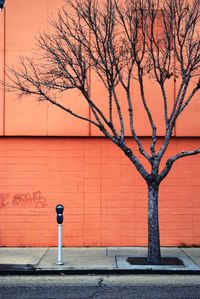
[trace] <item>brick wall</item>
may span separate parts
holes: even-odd
[[[129,161],[118,148],[103,138],[55,138],[0,138],[0,246],[55,246],[57,242],[57,232],[55,218],[55,204],[62,203],[65,207],[65,215],[63,231],[63,241],[65,246],[134,246],[147,244],[147,197],[145,183]],[[177,245],[181,243],[192,244],[200,244],[200,155],[183,159],[178,161],[161,187],[160,194],[160,211],[161,241],[162,245]],[[199,138],[179,138],[171,140],[170,153],[175,153],[185,149],[192,149],[199,146]],[[143,141],[147,147],[149,141],[146,137]]]

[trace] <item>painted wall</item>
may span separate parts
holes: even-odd
[[[47,104],[34,101],[34,98],[26,98],[21,102],[15,94],[5,93],[0,89],[0,135],[13,136],[100,136],[99,131],[92,127],[87,123],[80,120],[74,121],[73,117],[67,115],[62,111]],[[34,57],[34,52],[38,51],[35,37],[44,30],[50,30],[50,26],[48,20],[52,13],[55,17],[58,9],[65,2],[61,0],[39,0],[33,1],[21,0],[15,1],[7,0],[6,9],[1,12],[0,17],[0,79],[4,81],[3,71],[6,65],[17,64],[18,56],[23,56]],[[195,96],[189,108],[183,115],[177,123],[174,133],[175,136],[199,136],[200,132],[200,125],[199,118],[200,104],[199,97]],[[145,82],[145,90],[148,95],[147,101],[154,117],[158,133],[161,137],[165,133],[164,123],[164,119],[162,111],[163,103],[161,93],[155,82],[148,79]],[[147,136],[151,135],[151,129],[139,95],[139,87],[135,80],[133,84],[132,97],[136,113],[135,118],[135,127],[138,135]],[[89,115],[89,110],[87,105],[80,95],[75,92],[66,92],[62,98],[57,98],[57,100],[62,102],[66,106],[78,113],[88,117]],[[107,96],[106,91],[93,72],[91,75],[91,96],[103,111],[108,112],[108,108],[105,103]],[[171,78],[167,84],[167,92],[169,103],[169,107],[173,102],[180,82]],[[122,103],[125,117],[127,114],[127,103]],[[121,102],[123,102],[123,90],[119,88],[118,92],[121,96]],[[128,129],[125,134],[129,135]]]
[[[0,140],[0,246],[56,246],[57,236],[56,216],[55,209],[56,204],[61,203],[65,205],[63,241],[65,246],[130,246],[147,244],[147,200],[146,187],[142,179],[127,158],[122,154],[118,148],[103,138],[8,138]],[[169,175],[161,187],[160,194],[160,211],[161,245],[179,245],[183,242],[187,244],[200,244],[200,156],[187,158],[177,162]],[[196,138],[173,139],[170,149],[170,153],[197,146],[200,141]],[[148,145],[148,139],[144,139],[144,143]]]
[[[55,205],[62,202],[65,206],[64,241],[64,246],[101,246],[108,245],[112,246],[147,245],[147,197],[145,184],[128,160],[116,147],[107,140],[99,137],[99,132],[86,123],[73,118],[47,104],[35,102],[33,98],[27,98],[21,102],[14,94],[6,93],[0,88],[0,229],[0,246],[52,246],[57,244],[57,231],[55,217]],[[200,155],[179,160],[161,187],[160,194],[161,245],[200,244]],[[54,15],[63,1],[43,0],[28,1],[24,0],[7,0],[6,10],[0,13],[0,80],[5,80],[4,71],[6,64],[15,64],[19,55],[31,56],[35,46],[34,36],[44,29],[49,29],[48,17],[53,11]],[[190,107],[177,123],[174,133],[177,138],[173,139],[168,154],[176,153],[188,149],[199,147],[200,124],[199,119],[200,104],[199,97],[195,97]],[[160,94],[156,86],[151,81],[146,81],[146,88],[151,101],[150,106],[155,117],[159,135],[162,136],[164,132],[163,119],[159,112],[161,111]],[[139,99],[138,85],[134,90],[133,100],[138,112],[136,116],[136,128],[139,135],[144,136],[150,136],[150,130],[145,119],[145,113]],[[76,93],[71,93],[60,100],[73,109],[88,116],[89,112],[88,108]],[[101,107],[106,110],[103,100],[106,95],[105,91],[95,75],[91,73],[91,93]],[[179,81],[168,80],[168,97],[173,104]],[[144,137],[144,145],[148,146],[149,139]]]

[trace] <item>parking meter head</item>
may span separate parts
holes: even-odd
[[[2,10],[4,6],[5,2],[5,0],[0,0],[0,10]]]
[[[64,206],[60,204],[56,206],[57,219],[57,223],[60,224],[64,223],[63,222],[63,216]]]
[[[60,204],[59,203],[56,207],[56,210],[57,214],[62,214],[64,210],[64,206]]]

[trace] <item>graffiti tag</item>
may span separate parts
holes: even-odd
[[[8,204],[7,200],[9,199],[10,195],[7,193],[0,193],[0,209],[1,209],[7,206]]]
[[[12,205],[14,206],[18,206],[25,207],[23,206],[36,207],[42,207],[42,208],[46,206],[46,198],[42,196],[40,191],[36,191],[38,192],[28,193],[20,193],[16,194],[13,196]]]
[[[47,206],[46,202],[46,198],[43,196],[42,195],[40,191],[35,191],[37,192],[27,193],[17,193],[12,196],[8,193],[0,193],[0,210],[3,208],[10,206],[17,207],[28,207],[43,208]]]

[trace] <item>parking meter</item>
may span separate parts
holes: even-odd
[[[64,223],[63,222],[63,216],[64,206],[60,204],[56,206],[57,219],[57,223],[60,224]]]
[[[56,217],[58,225],[58,254],[57,265],[63,265],[62,256],[62,230],[63,216],[64,206],[60,204],[59,203],[56,207],[56,209],[57,217]]]

